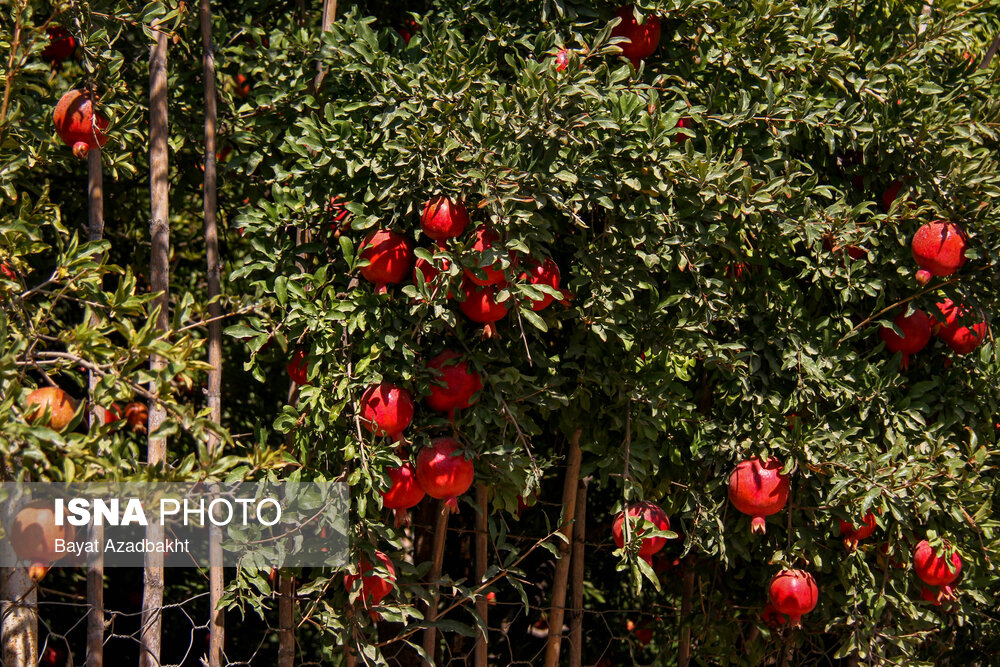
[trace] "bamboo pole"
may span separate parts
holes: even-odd
[[[150,127],[151,249],[150,288],[156,296],[151,305],[159,308],[156,325],[162,333],[169,328],[169,204],[167,94],[167,34],[158,30],[150,57]],[[141,640],[140,667],[159,667],[162,641],[161,632],[164,579],[163,553],[146,553],[145,561]],[[148,431],[147,460],[150,467],[164,464],[166,457],[166,439],[156,433],[166,417],[165,411],[157,401],[150,401],[148,411]],[[154,523],[147,528],[147,538],[157,544],[164,538],[163,527]],[[150,370],[155,375],[165,368],[167,362],[158,355],[151,355]],[[158,393],[155,381],[150,386],[152,393]]]
[[[582,454],[579,446],[582,429],[577,429],[571,437],[563,495],[562,524],[560,531],[565,539],[559,545],[560,558],[557,562],[553,584],[552,602],[548,621],[549,629],[544,663],[545,667],[557,667],[561,650],[562,628],[565,609],[565,603],[570,561],[569,555],[572,543],[572,523],[575,516],[576,501]]]
[[[295,655],[294,612],[294,603],[293,580],[290,574],[282,572],[278,574],[280,578],[279,589],[279,642],[278,667],[294,667]]]
[[[484,581],[488,558],[488,504],[487,489],[485,485],[479,484],[476,488],[476,502],[479,512],[476,518],[475,557],[475,581],[481,585]],[[476,610],[483,622],[484,630],[477,638],[475,648],[475,667],[487,667],[488,661],[488,629],[488,601],[485,596],[480,596],[476,603]]]
[[[450,511],[442,501],[435,527],[431,570],[428,575],[429,589],[431,597],[425,615],[425,621],[435,621],[437,614],[437,606],[439,598],[438,583],[441,577],[443,566],[443,561]],[[430,627],[424,630],[423,645],[424,651],[429,659],[424,665],[434,665],[437,642],[436,628]]]
[[[86,661],[87,667],[103,667],[103,646],[105,625],[103,588],[104,582],[104,563],[102,554],[98,553],[91,556],[88,562],[87,579],[87,600],[89,608],[87,626],[87,638]],[[102,240],[104,230],[103,195],[103,179],[101,153],[99,146],[88,150],[88,187],[89,217],[88,240],[92,242]],[[91,370],[88,374],[89,394],[91,398],[91,424],[97,426],[104,424],[104,415],[100,414],[100,407],[92,401],[99,378]],[[103,526],[95,525],[90,528],[90,539],[103,543]],[[96,324],[97,316],[93,315],[91,323]],[[96,99],[92,92],[91,99]]]
[[[571,601],[569,663],[570,667],[580,667],[582,663],[583,641],[583,596],[586,518],[586,499],[588,483],[588,479],[580,480],[578,485],[576,502],[571,563]]]
[[[216,151],[217,96],[214,47],[212,36],[212,18],[210,0],[201,0],[199,13],[203,50],[203,64],[205,107],[205,155],[203,188],[206,250],[209,324],[208,329],[208,361],[210,368],[208,374],[207,403],[210,410],[210,419],[218,425],[222,421],[221,398],[222,372],[222,308],[219,299],[221,292],[221,277],[217,222],[217,174]],[[225,613],[218,607],[224,591],[224,571],[222,567],[221,529],[213,524],[210,529],[210,560],[209,577],[210,607],[208,667],[221,667],[224,663]],[[219,453],[221,439],[212,433],[207,441],[210,459]]]

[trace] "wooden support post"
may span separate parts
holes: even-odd
[[[484,581],[487,566],[489,545],[488,534],[488,500],[486,485],[480,484],[476,488],[476,502],[479,512],[476,518],[475,551],[475,578],[477,583],[481,585]],[[475,667],[488,667],[488,631],[484,630],[477,638],[475,648]],[[488,627],[488,602],[485,596],[481,596],[476,603],[477,613],[481,618],[485,627]]]
[[[581,480],[578,484],[573,532],[573,538],[571,568],[571,601],[569,663],[570,667],[581,667],[583,647],[583,591],[585,558],[586,502],[588,479]]]
[[[437,614],[437,605],[439,598],[438,583],[442,574],[444,551],[446,540],[450,512],[445,503],[441,501],[434,534],[432,562],[432,566],[428,575],[429,589],[431,597],[425,616],[426,621],[435,621]],[[424,664],[430,665],[434,664],[437,643],[436,628],[428,628],[424,630],[423,649],[431,661]]]
[[[279,640],[278,667],[294,667],[295,657],[294,612],[294,596],[293,581],[290,574],[283,572],[278,574],[280,578],[279,589]]]

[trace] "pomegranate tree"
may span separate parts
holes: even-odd
[[[93,104],[88,91],[78,89],[74,89],[65,93],[56,105],[53,117],[56,130],[60,138],[72,148],[74,155],[80,158],[85,157],[90,150],[101,147],[107,142],[107,136],[102,132],[108,127],[108,120],[98,112],[95,129]]]
[[[416,472],[419,485],[431,497],[445,501],[447,508],[453,512],[458,511],[457,498],[471,487],[474,477],[474,467],[471,461],[463,455],[455,453],[463,448],[459,442],[449,437],[439,437],[432,440],[431,446],[421,450],[417,458]]]
[[[620,37],[628,40],[617,44],[622,51],[622,55],[627,58],[638,68],[640,61],[651,55],[656,49],[660,40],[661,27],[658,18],[654,15],[647,16],[641,25],[636,19],[633,5],[628,5],[619,8],[614,15],[621,20],[612,30],[611,37]]]
[[[646,523],[652,524],[652,529],[660,531],[669,531],[670,527],[669,519],[664,511],[656,504],[646,501],[642,501],[629,506],[627,512],[632,527],[635,534],[641,537],[648,529]],[[638,556],[650,563],[652,556],[663,548],[667,541],[667,537],[650,537],[641,539]],[[626,512],[622,511],[617,515],[612,527],[612,536],[617,547],[622,548],[625,542],[624,527]]]
[[[360,257],[370,263],[361,269],[361,273],[364,278],[375,285],[377,293],[382,294],[387,292],[389,284],[401,283],[409,276],[414,260],[412,244],[408,239],[390,230],[383,229],[372,232],[362,241]]]
[[[941,595],[945,598],[953,597],[951,584],[956,581],[962,570],[962,560],[957,551],[953,551],[946,542],[944,550],[940,553],[925,539],[918,543],[913,551],[913,560],[914,570],[919,579],[927,585],[941,587]]]
[[[438,196],[425,203],[421,219],[421,229],[431,239],[441,242],[461,235],[469,223],[469,217],[467,209],[461,201],[455,202],[444,196]]]
[[[359,562],[358,574],[349,574],[344,576],[344,586],[352,595],[356,594],[361,601],[363,606],[368,609],[373,620],[378,620],[380,616],[369,608],[379,605],[382,600],[392,592],[396,579],[396,570],[390,558],[380,551],[376,551],[375,555],[382,573],[373,566],[366,556],[362,556]],[[357,585],[360,580],[360,591]]]
[[[967,238],[964,232],[958,225],[944,221],[933,221],[920,227],[914,236],[911,244],[913,256],[920,268],[916,275],[917,282],[922,285],[927,284],[933,276],[946,277],[958,270],[966,261]]]
[[[488,338],[496,334],[495,323],[505,317],[509,308],[509,300],[498,304],[497,299],[499,288],[495,285],[479,286],[465,279],[462,285],[462,291],[465,299],[460,303],[460,310],[471,320],[485,325],[483,334]]]
[[[739,511],[752,517],[751,532],[755,534],[762,534],[766,532],[766,517],[776,513],[784,507],[788,498],[790,482],[788,476],[781,473],[782,465],[774,456],[764,462],[758,457],[740,462],[730,476],[728,491],[730,500]]]
[[[475,230],[472,256],[477,257],[477,267],[473,269],[467,268],[464,273],[470,281],[476,285],[482,286],[502,284],[506,282],[506,278],[503,272],[500,259],[488,266],[479,266],[483,264],[482,256],[489,250],[501,244],[501,237],[494,229],[484,226],[480,226]]]
[[[295,384],[303,386],[310,384],[308,377],[308,364],[305,351],[300,348],[293,353],[291,360],[287,363],[286,368],[289,377]]]
[[[77,409],[77,403],[67,392],[57,387],[44,387],[32,391],[27,397],[24,410],[25,418],[30,422],[36,423],[43,419],[47,411],[49,416],[48,421],[41,424],[55,431],[63,431],[74,419]]]
[[[394,510],[396,528],[406,523],[407,510],[417,505],[424,498],[425,493],[417,481],[415,469],[411,463],[407,461],[397,468],[389,468],[388,473],[391,484],[390,489],[382,493],[383,507]]]
[[[896,333],[892,328],[882,326],[879,330],[880,337],[890,351],[894,353],[903,353],[902,362],[904,366],[908,365],[909,356],[917,353],[925,348],[931,337],[931,320],[923,311],[916,309],[908,315],[901,311],[892,321],[902,335]]]
[[[776,574],[771,580],[768,587],[768,599],[770,604],[777,612],[788,616],[791,627],[801,627],[801,617],[815,608],[818,601],[818,588],[812,575],[804,570],[792,569],[786,569]]]
[[[850,550],[856,549],[859,542],[869,537],[873,534],[877,527],[876,517],[873,512],[868,512],[863,518],[861,526],[856,528],[852,523],[842,520],[839,521],[839,534],[843,541],[846,548]]]
[[[428,394],[424,400],[432,410],[449,414],[456,410],[470,407],[477,399],[476,395],[482,388],[482,381],[478,373],[470,369],[467,361],[463,360],[457,352],[449,350],[436,356],[428,362],[427,368],[438,376],[431,381]]]
[[[970,309],[964,305],[957,305],[949,298],[937,304],[937,308],[944,317],[943,323],[939,323],[934,319],[932,326],[936,331],[936,335],[943,341],[958,355],[965,355],[976,349],[987,335],[987,323],[981,320],[968,325],[968,320],[971,313]]]
[[[398,442],[403,440],[403,432],[410,424],[414,415],[414,406],[410,392],[388,382],[378,384],[369,386],[361,397],[359,413],[362,423],[369,431],[381,436],[387,435]]]

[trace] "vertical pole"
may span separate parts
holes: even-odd
[[[570,630],[569,663],[570,667],[580,667],[582,663],[583,641],[583,595],[585,547],[586,513],[586,500],[588,480],[580,480],[578,485],[573,532],[573,538],[571,564],[571,585]]]
[[[156,325],[162,333],[169,328],[169,212],[167,90],[167,33],[157,30],[155,43],[151,46],[150,61],[150,130],[151,250],[150,287],[155,296],[152,305],[159,308]],[[140,667],[160,667],[163,592],[164,584],[163,553],[147,553],[145,558]],[[149,401],[147,460],[150,468],[164,463],[166,456],[166,440],[157,431],[166,418],[165,410],[155,401]],[[156,543],[162,541],[164,534],[163,527],[154,523],[147,528],[147,538]],[[155,376],[166,367],[166,361],[158,355],[151,355],[150,370]],[[150,389],[154,394],[158,391],[155,382],[151,382]]]
[[[685,560],[685,569],[682,586],[682,594],[679,623],[680,629],[680,635],[678,655],[678,667],[687,667],[690,663],[691,631],[691,622],[696,569],[695,571],[696,560],[693,553],[687,556]]]
[[[104,573],[103,554],[93,554],[88,562],[87,579],[87,598],[89,609],[87,628],[87,642],[86,663],[87,667],[103,667],[104,615],[104,600],[103,595]],[[88,236],[89,241],[100,241],[103,237],[104,226],[103,203],[103,179],[101,153],[99,146],[88,150],[88,176],[89,223]],[[91,400],[91,425],[103,425],[104,417],[92,399],[99,379],[94,373],[90,371],[88,381]],[[90,539],[103,543],[103,526],[91,526]],[[92,93],[91,100],[97,99]]]
[[[487,489],[485,485],[479,484],[476,488],[476,502],[479,512],[476,518],[475,548],[475,581],[481,585],[484,581],[488,558],[488,506]],[[475,667],[488,667],[488,630],[484,629],[482,633],[477,637],[475,648]],[[488,628],[488,602],[484,596],[480,596],[476,603],[477,613],[483,621],[484,628]]]
[[[294,667],[295,653],[294,618],[294,597],[292,576],[285,571],[279,574],[280,579],[279,588],[279,642],[278,667]]]
[[[559,543],[560,557],[556,564],[551,607],[549,615],[549,631],[544,662],[544,667],[558,667],[561,648],[562,630],[570,562],[569,555],[572,543],[572,525],[575,515],[576,499],[582,455],[579,442],[583,429],[577,429],[571,437],[563,494],[562,525],[560,531],[565,539]]]
[[[217,424],[221,422],[222,346],[221,304],[219,300],[221,293],[221,277],[217,222],[217,174],[216,151],[217,96],[214,45],[212,38],[212,20],[210,0],[200,0],[199,14],[203,49],[203,64],[205,107],[204,135],[205,153],[203,193],[207,268],[208,310],[210,321],[208,327],[208,361],[210,368],[208,374],[207,403],[210,410],[210,419]],[[218,606],[224,592],[224,573],[222,565],[221,529],[213,525],[210,529],[210,560],[209,577],[210,607],[208,667],[221,667],[224,661],[225,614]],[[218,454],[222,440],[214,434],[209,434],[208,453],[211,458]]]
[[[439,596],[438,585],[442,572],[444,551],[446,540],[450,510],[441,501],[434,534],[432,564],[428,577],[431,599],[425,614],[425,619],[432,622],[436,619]],[[424,630],[423,648],[430,661],[424,664],[429,665],[434,664],[437,644],[436,628],[431,627]]]
[[[37,589],[26,567],[0,568],[0,632],[2,636],[2,658],[4,667],[35,667],[38,654],[37,635],[38,628]],[[0,540],[0,550],[7,562],[14,562],[16,558],[10,540]],[[12,512],[14,503],[8,502],[5,506],[7,514],[4,518],[5,525],[10,525],[14,517]]]

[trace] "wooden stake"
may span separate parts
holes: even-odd
[[[93,554],[88,562],[87,579],[87,600],[89,608],[87,627],[87,638],[86,661],[87,667],[103,667],[103,646],[105,625],[103,589],[104,579],[104,563],[102,553]],[[103,237],[104,226],[103,205],[103,179],[101,153],[99,146],[88,150],[88,184],[89,218],[88,241],[100,241]],[[91,401],[90,424],[96,427],[104,424],[104,417],[98,405],[93,401],[98,379],[94,372],[89,372],[88,384]],[[91,526],[90,539],[103,543],[103,526]],[[92,319],[92,324],[97,324],[95,315]]]
[[[476,503],[479,510],[476,520],[475,578],[477,583],[483,584],[488,560],[488,504],[487,489],[485,485],[479,484],[476,488]],[[477,638],[475,648],[475,667],[488,667],[488,631],[484,631]],[[484,626],[488,627],[488,602],[485,596],[481,596],[476,603],[477,614],[482,618]]]
[[[569,662],[570,667],[580,667],[582,663],[583,641],[583,593],[584,571],[586,516],[586,500],[588,479],[581,480],[578,484],[573,532],[573,538],[571,568],[571,598]]]
[[[278,667],[294,667],[295,655],[294,614],[294,604],[293,581],[291,575],[284,573],[279,573],[280,580],[279,587],[279,640]]]
[[[447,531],[450,512],[448,507],[441,501],[440,508],[435,527],[432,560],[432,567],[428,575],[429,589],[431,599],[425,614],[425,620],[434,621],[437,615],[437,605],[439,598],[438,583],[442,574],[444,550],[446,542]],[[424,630],[423,649],[432,662],[424,662],[428,666],[432,664],[435,658],[437,641],[436,634],[436,628],[431,627]]]
[[[691,631],[690,624],[696,572],[695,568],[696,560],[693,554],[689,554],[685,559],[685,571],[682,586],[682,594],[679,623],[680,629],[680,636],[678,654],[678,667],[687,667],[690,663]]]
[[[217,222],[217,169],[216,152],[217,95],[214,46],[212,38],[212,20],[210,0],[201,0],[199,13],[203,50],[203,65],[205,108],[204,212],[207,268],[208,308],[210,320],[208,327],[208,361],[210,368],[208,373],[207,402],[210,412],[210,420],[221,425],[222,345],[222,308],[219,299],[221,292],[221,277]],[[224,572],[222,566],[221,529],[213,525],[210,530],[210,560],[209,577],[210,607],[208,667],[221,667],[224,663],[225,614],[218,606],[224,592]],[[218,454],[222,442],[218,436],[211,433],[207,444],[210,458]]]
[[[579,445],[582,429],[577,429],[571,436],[563,494],[562,525],[560,531],[565,539],[558,546],[560,557],[556,564],[551,607],[548,620],[549,630],[544,663],[545,667],[557,667],[561,650],[562,630],[570,562],[569,556],[572,543],[572,524],[574,517],[582,453]]]
[[[167,34],[157,30],[155,44],[151,47],[150,66],[150,156],[151,218],[151,291],[157,295],[151,304],[159,309],[156,325],[162,333],[169,328],[169,205],[167,96]],[[164,586],[163,553],[146,553],[145,560],[141,639],[140,667],[158,667],[160,663],[163,590]],[[166,440],[155,433],[166,418],[165,410],[155,401],[150,401],[148,412],[148,432],[147,457],[149,466],[154,467],[164,463],[166,456]],[[147,529],[145,536],[156,544],[164,539],[163,526],[153,523]],[[154,375],[166,367],[166,361],[157,355],[151,355],[150,368]],[[151,391],[158,392],[154,381],[150,386]]]
[[[37,634],[38,630],[37,587],[30,577],[26,566],[0,569],[0,634],[2,638],[2,659],[4,667],[35,667],[38,653]],[[0,540],[0,551],[7,562],[17,561],[10,540]],[[4,525],[11,525],[14,518],[14,502],[7,502],[5,508]]]

